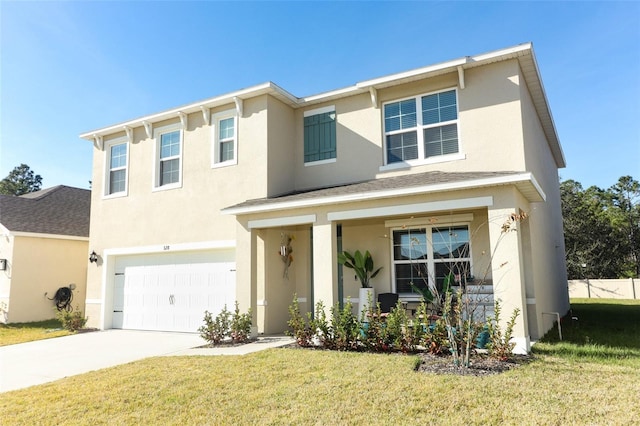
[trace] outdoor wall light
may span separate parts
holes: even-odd
[[[90,264],[91,263],[97,263],[98,261],[98,256],[95,251],[92,251],[89,257]]]

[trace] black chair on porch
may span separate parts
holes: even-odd
[[[396,293],[382,293],[378,295],[377,300],[380,305],[380,311],[382,314],[386,314],[390,313],[391,309],[395,307],[399,299],[399,295]]]

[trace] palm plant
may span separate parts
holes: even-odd
[[[379,268],[374,271],[374,264],[372,256],[368,250],[363,254],[357,249],[353,255],[347,251],[344,251],[338,255],[338,262],[343,265],[353,270],[360,281],[362,288],[371,288],[370,279],[375,277],[380,271],[382,267]]]

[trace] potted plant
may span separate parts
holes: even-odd
[[[375,301],[375,292],[370,283],[370,279],[374,278],[382,269],[382,266],[374,270],[374,261],[368,249],[364,254],[358,250],[357,250],[352,254],[347,251],[344,251],[338,255],[338,262],[348,268],[353,269],[361,284],[361,287],[359,293],[359,309],[358,316],[360,317],[368,300]]]

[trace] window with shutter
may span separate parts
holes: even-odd
[[[326,107],[320,110],[305,112],[304,121],[304,162],[309,163],[335,159],[336,157],[336,114],[334,109],[326,111]]]

